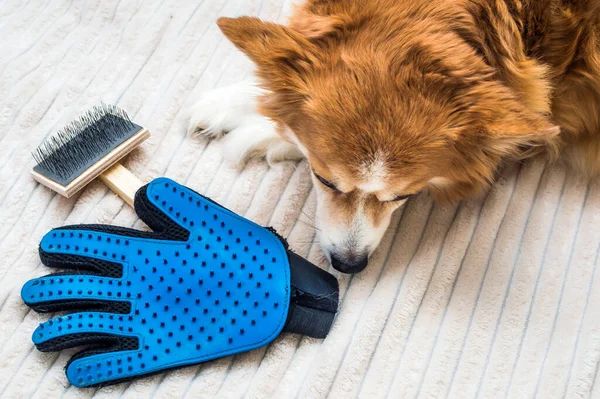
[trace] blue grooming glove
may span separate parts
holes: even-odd
[[[338,283],[334,277],[289,251],[284,240],[271,230],[257,225],[191,190],[168,179],[160,178],[141,188],[134,199],[137,215],[155,232],[146,232],[108,225],[81,225],[54,229],[43,238],[39,249],[42,262],[50,267],[71,269],[67,271],[28,281],[20,292],[26,304],[38,312],[75,311],[43,323],[33,332],[33,341],[40,351],[56,351],[79,346],[87,347],[68,362],[66,369],[67,378],[73,385],[81,387],[108,385],[164,370],[186,366],[250,350],[268,344],[283,331],[299,333],[321,338],[330,330],[338,303]]]

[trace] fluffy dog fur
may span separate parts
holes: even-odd
[[[318,197],[318,218],[322,247],[337,269],[347,272],[361,271],[388,226],[391,214],[410,195],[429,189],[439,200],[455,201],[487,190],[503,163],[544,154],[555,160],[560,154],[583,173],[594,177],[600,170],[600,69],[599,32],[600,0],[310,0],[296,9],[287,27],[251,18],[219,19],[219,25],[224,34],[256,63],[260,89],[246,83],[207,94],[194,108],[190,128],[210,135],[228,131],[229,152],[240,159],[264,155],[271,161],[307,157],[314,170]]]

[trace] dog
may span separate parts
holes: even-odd
[[[317,224],[321,246],[335,269],[348,274],[363,271],[389,224],[392,213],[414,195],[427,190],[439,201],[454,201],[476,196],[489,188],[503,164],[538,156],[563,159],[582,173],[593,178],[600,170],[600,0],[309,0],[297,7],[286,26],[247,17],[218,19],[218,24],[224,35],[256,64],[257,83],[245,82],[206,93],[192,108],[189,129],[209,137],[224,136],[227,155],[241,161],[260,156],[271,162],[306,158],[312,168],[317,197]]]

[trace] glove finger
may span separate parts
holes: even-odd
[[[100,338],[104,336],[128,336],[137,340],[137,338],[132,332],[131,322],[132,317],[127,315],[117,315],[109,313],[99,312],[81,312],[55,318],[41,324],[37,327],[32,336],[32,340],[39,350],[44,352],[57,351],[72,347],[90,344],[94,344],[94,338]]]
[[[118,313],[130,313],[131,304],[126,300],[133,299],[135,294],[130,290],[131,282],[123,282],[119,280],[90,275],[71,275],[57,274],[30,280],[22,288],[21,295],[25,303],[33,309],[39,312],[49,312],[69,310],[103,310]]]
[[[123,274],[122,263],[127,261],[130,250],[130,241],[139,239],[114,235],[109,233],[87,230],[68,229],[64,228],[50,231],[42,238],[39,249],[40,259],[45,266],[56,268],[73,269],[79,272],[95,274],[108,277],[120,278]]]
[[[111,379],[113,362],[115,374],[130,370],[133,359],[139,361],[142,357],[139,338],[132,333],[132,329],[129,325],[131,317],[103,313],[92,312],[88,313],[79,313],[56,318],[40,325],[33,334],[33,340],[38,350],[45,352],[57,351],[86,345],[86,349],[74,355],[67,366],[67,377],[74,386],[87,386],[96,385]],[[99,361],[100,356],[107,360],[101,363]],[[101,381],[97,381],[101,377],[105,378]]]
[[[95,349],[87,350],[77,353],[69,362],[66,367],[66,375],[71,384],[78,387],[99,387],[118,383],[130,380],[136,377],[153,372],[152,367],[156,360],[156,356],[150,357],[137,348],[137,340],[133,341],[131,337],[120,337],[112,347],[104,347],[100,349]]]
[[[163,238],[180,241],[188,241],[190,230],[197,226],[192,214],[188,214],[192,208],[197,208],[202,205],[199,195],[169,179],[163,178],[158,178],[138,190],[135,197],[134,205],[137,215],[155,232]]]
[[[201,242],[204,235],[208,234],[223,237],[234,234],[234,229],[230,229],[227,224],[232,218],[242,221],[245,225],[248,221],[211,200],[186,187],[166,178],[159,178],[137,191],[135,204],[136,212],[140,218],[154,230],[164,233],[174,240],[187,240],[191,231],[199,234],[194,237]]]

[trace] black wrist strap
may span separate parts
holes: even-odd
[[[316,266],[290,251],[288,251],[291,273],[291,290],[289,312],[283,332],[297,333],[316,338],[325,338],[332,325],[338,308],[339,298],[339,287],[337,279],[332,275]]]

